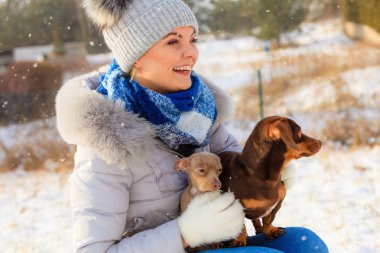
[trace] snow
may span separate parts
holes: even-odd
[[[281,38],[285,43],[288,39],[292,42],[312,48],[320,48],[321,46],[343,44],[350,44],[351,40],[345,36],[343,32],[336,27],[340,27],[342,22],[340,19],[335,19],[333,20],[328,20],[319,22],[319,25],[316,26],[315,23],[305,23],[300,26],[300,28],[283,36]]]
[[[353,42],[345,36],[342,30],[339,18],[327,21],[322,22],[317,25],[313,23],[304,23],[298,30],[282,36],[281,42],[285,44],[290,41],[299,46],[286,48],[268,53],[264,51],[264,42],[254,38],[238,38],[231,40],[200,43],[199,48],[201,53],[197,65],[195,69],[204,74],[217,83],[219,87],[230,88],[248,84],[254,82],[257,78],[256,72],[260,67],[263,74],[264,81],[272,78],[281,76],[285,77],[291,74],[297,73],[298,69],[285,62],[288,59],[296,57],[307,57],[316,54],[329,56],[343,54],[347,54],[347,49],[341,45],[347,46]],[[271,58],[284,59],[279,69],[270,69],[269,65],[265,63]]]
[[[316,156],[301,159],[292,162],[291,168],[295,184],[287,191],[287,195],[273,225],[282,227],[293,226],[302,226],[311,229],[324,239],[331,252],[335,253],[346,252],[353,252],[374,253],[380,251],[380,245],[378,227],[380,223],[380,214],[378,206],[380,199],[380,186],[378,182],[380,178],[380,147],[364,147],[356,149],[333,149],[325,146]],[[228,129],[233,133],[240,133],[240,137],[247,138],[250,130],[246,131],[242,136],[242,130],[232,125],[228,125]],[[248,233],[254,234],[254,230],[250,222],[246,221],[248,225]]]
[[[297,109],[298,112],[303,111],[309,111],[314,109],[312,108],[318,108],[319,105],[322,105],[329,101],[334,101],[336,96],[335,89],[331,83],[324,81],[325,82],[315,81],[317,82],[309,83],[308,87],[302,88],[290,95],[285,97],[284,100],[285,107],[289,110],[294,111]],[[306,98],[313,97],[313,99],[302,99],[294,100],[294,96],[301,98]],[[323,94],[323,96],[314,96],[317,94]]]
[[[380,85],[379,87],[380,79],[380,75],[378,74],[380,71],[380,67],[376,66],[375,67],[371,67],[363,69],[357,69],[350,71],[345,72],[342,77],[345,83],[349,93],[361,100],[366,102],[370,106],[378,106],[380,102]]]
[[[59,252],[69,252],[72,238],[70,233],[71,225],[69,204],[67,194],[67,175],[65,174],[46,171],[32,172],[28,172],[21,170],[17,170],[13,172],[3,173],[0,180],[0,226],[2,230],[0,233],[1,243],[1,252],[8,253],[14,252],[25,253],[40,252],[38,253]]]
[[[293,175],[294,185],[288,191],[284,202],[273,224],[279,226],[303,226],[311,229],[324,239],[332,253],[348,252],[353,253],[370,253],[380,252],[380,210],[378,206],[380,199],[380,146],[359,146],[352,148],[327,141],[320,152],[315,156],[294,161],[288,172]],[[44,170],[26,171],[21,166],[13,172],[0,173],[0,231],[1,252],[26,253],[70,252],[72,246],[71,219],[67,184],[69,172],[56,172],[56,162],[50,159],[45,159]],[[369,66],[340,72],[338,76],[342,82],[338,88],[332,79],[317,78],[284,94],[278,101],[273,102],[267,113],[289,115],[301,125],[305,133],[311,133],[317,136],[327,121],[333,119],[339,124],[342,117],[349,112],[351,119],[363,118],[376,128],[380,119],[380,66]],[[284,36],[281,40],[294,42],[299,46],[276,50],[270,56],[263,51],[263,42],[253,38],[237,38],[233,40],[208,41],[199,43],[200,55],[197,70],[229,92],[234,88],[243,86],[255,79],[255,64],[265,61],[270,57],[280,57],[284,55],[304,55],[311,52],[336,55],[344,52],[353,42],[345,37],[341,29],[339,20],[330,20],[317,23],[303,24],[299,30]],[[39,136],[43,135],[50,140],[57,136],[54,129],[55,120],[51,119],[43,122],[38,121],[30,123],[0,127],[0,162],[5,158],[1,148],[8,147],[33,139],[39,140]],[[245,141],[257,121],[248,120],[235,120],[228,123],[227,127],[241,143]],[[337,107],[338,89],[342,89],[361,103],[356,107],[348,108],[344,111]],[[113,57],[109,54],[88,56],[88,61],[97,64],[107,62]],[[272,76],[285,76],[292,72],[290,63],[288,68],[271,72]],[[269,77],[269,69],[263,68],[264,79]],[[249,234],[255,233],[252,226],[247,222]],[[376,141],[380,136],[372,136]],[[329,110],[324,107],[327,103]]]

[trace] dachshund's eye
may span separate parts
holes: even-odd
[[[300,138],[302,137],[302,131],[300,129],[297,133],[297,137]]]

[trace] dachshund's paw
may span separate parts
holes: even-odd
[[[259,234],[263,233],[263,227],[259,227],[261,228],[255,228],[255,231],[256,235]]]
[[[270,226],[264,228],[263,232],[265,236],[271,239],[277,238],[285,233],[285,229],[281,227],[275,227],[270,225]]]

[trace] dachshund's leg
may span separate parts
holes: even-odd
[[[256,234],[259,234],[263,232],[263,226],[260,219],[259,218],[257,219],[253,219],[252,222],[256,232]]]
[[[279,202],[275,208],[274,208],[270,214],[262,218],[263,222],[263,231],[264,235],[271,239],[281,236],[285,231],[285,229],[281,227],[278,227],[272,226],[272,222],[273,222],[278,211],[281,207],[283,199],[284,199],[286,194],[286,190],[283,182],[280,183],[282,183],[279,191],[279,195],[280,199]]]

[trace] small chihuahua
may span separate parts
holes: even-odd
[[[181,200],[180,204],[181,212],[184,212],[188,205],[191,200],[200,193],[220,190],[221,186],[221,182],[218,178],[222,171],[222,167],[220,159],[217,155],[210,153],[204,152],[200,152],[179,160],[175,164],[175,168],[178,172],[185,171],[188,175],[189,185],[184,191],[181,196]]]
[[[198,195],[205,192],[215,191],[219,191],[221,188],[221,183],[218,178],[222,171],[222,167],[220,159],[217,155],[211,153],[203,152],[199,152],[201,153],[196,153],[186,158],[182,158],[175,163],[175,168],[178,172],[185,171],[188,175],[189,185],[184,191],[181,196],[180,207],[182,213],[185,211],[188,205],[193,198]],[[221,242],[192,248],[190,247],[186,247],[186,252],[196,252],[208,249],[216,249],[221,248],[225,245]]]
[[[220,158],[215,154],[204,152],[196,153],[186,158],[179,159],[175,164],[175,168],[177,172],[185,171],[188,175],[189,185],[182,194],[180,203],[181,213],[184,212],[192,198],[201,193],[206,192],[220,190],[221,188],[221,184],[218,178],[222,170],[222,166],[220,162]],[[137,231],[137,229],[131,230],[124,233],[123,237],[128,237],[133,235],[138,232],[145,230],[154,228],[163,223],[175,218],[167,215],[159,211],[156,211],[148,214],[144,222]],[[206,248],[206,245],[201,247],[197,247],[193,249],[186,249],[190,252],[195,252]],[[212,244],[207,248],[215,248],[217,244]]]

